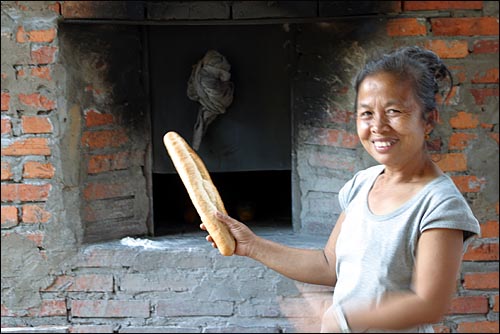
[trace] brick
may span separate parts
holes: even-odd
[[[145,334],[162,333],[200,333],[199,327],[194,324],[177,324],[173,325],[149,326],[150,325],[142,326],[129,326],[120,328],[120,334],[130,334],[141,333]],[[210,326],[204,326],[204,330],[208,333],[220,333],[224,332],[229,333],[244,333],[248,332],[259,333],[265,333],[268,328],[261,326],[252,325],[251,327],[243,326],[226,325],[220,326]]]
[[[468,273],[464,274],[463,285],[465,289],[472,290],[482,290],[499,289],[499,272],[489,272],[485,273],[481,272],[479,273]]]
[[[32,77],[37,77],[37,78],[49,81],[52,81],[51,70],[48,66],[39,66],[32,68],[30,73]]]
[[[18,67],[17,69],[16,67],[15,74],[17,79],[21,79],[25,77],[26,77],[26,72],[24,68]]]
[[[483,1],[403,1],[403,5],[404,11],[443,10],[469,9],[470,10],[479,9],[483,9]]]
[[[48,144],[48,138],[41,138],[35,137],[33,138],[29,138],[13,140],[5,140],[1,143],[7,143],[7,146],[2,146],[1,151],[1,156],[15,156],[36,155],[40,155],[47,156],[51,155],[51,150]]]
[[[122,248],[118,248],[113,250],[109,249],[90,249],[81,256],[78,261],[78,266],[87,268],[96,267],[106,267],[115,268],[128,267],[136,265],[136,260],[138,253],[135,251],[138,249]]]
[[[114,333],[114,326],[112,325],[74,325],[69,328],[69,333]],[[124,328],[122,327],[119,332],[123,332]],[[136,331],[136,333],[138,332],[140,331]],[[140,327],[143,328],[145,327]]]
[[[486,184],[486,181],[483,179],[478,179],[477,176],[467,175],[463,176],[451,176],[452,180],[453,180],[457,187],[462,193],[473,192],[477,192],[481,191]]]
[[[1,92],[1,111],[8,111],[10,108],[10,93],[6,92]]]
[[[63,1],[61,11],[64,18],[83,19],[102,19],[106,18],[115,19],[144,19],[144,4],[141,3],[137,4],[128,4],[124,2],[114,1]],[[132,11],[130,6],[134,6]]]
[[[174,274],[171,270],[164,273],[158,274],[153,273],[143,274],[126,274],[121,277],[119,291],[128,293],[127,294],[139,292],[166,291],[184,292],[189,291],[190,287],[199,285],[199,277],[196,275],[191,275],[187,276]],[[165,282],[169,282],[166,286]]]
[[[425,43],[425,47],[436,53],[440,57],[445,59],[456,58],[463,58],[467,57],[469,53],[468,49],[468,45],[467,41],[461,40],[432,40]]]
[[[25,310],[20,311],[7,308],[6,306],[2,304],[2,317],[6,316],[9,317],[38,317],[61,316],[66,316],[66,300],[57,300],[42,300],[39,306],[29,308]],[[8,332],[11,333],[52,333],[50,326],[41,326],[39,327],[28,327],[34,330],[32,331],[24,331],[24,329],[21,331]]]
[[[115,219],[131,218],[134,217],[134,199],[130,198],[125,198],[123,199],[114,199],[110,204],[110,201],[95,201],[85,207],[83,217],[86,222],[90,222],[103,221]]]
[[[111,198],[120,197],[130,196],[133,192],[127,184],[116,184],[107,183],[109,184],[101,183],[90,183],[85,187],[84,192],[84,198],[87,200],[94,200]]]
[[[488,133],[489,137],[493,139],[497,144],[498,146],[500,143],[500,138],[499,133]],[[487,127],[491,129],[495,126],[492,124],[488,124]],[[483,126],[486,124],[482,124]]]
[[[41,66],[30,67],[29,72],[23,67],[16,67],[16,70],[15,75],[17,79],[29,78],[32,79],[36,78],[37,79],[41,79],[46,81],[50,81],[52,80],[52,76],[51,75],[52,71],[49,65],[39,65]],[[32,80],[35,81],[37,80]]]
[[[473,53],[478,54],[485,54],[498,53],[499,51],[499,43],[498,39],[494,40],[478,40],[474,41],[473,46]]]
[[[13,206],[1,206],[1,227],[4,228],[9,228],[18,225],[19,221],[18,216],[18,211],[17,207]]]
[[[55,59],[56,53],[59,49],[57,47],[47,46],[35,46],[31,48],[30,57],[32,64],[37,65],[47,64],[51,64],[55,63]]]
[[[484,238],[499,238],[499,223],[498,221],[490,220],[492,221],[487,221],[481,224],[481,237]]]
[[[388,20],[386,28],[387,34],[389,36],[395,37],[402,36],[424,36],[427,34],[427,30],[425,20],[421,19],[413,18],[397,18]]]
[[[13,178],[13,174],[12,172],[10,163],[9,163],[5,161],[1,161],[1,179],[2,181],[6,180],[10,180]]]
[[[44,290],[48,292],[55,291],[82,292],[113,292],[113,275],[95,274],[82,274],[84,275],[72,276],[66,276],[68,275],[58,276],[56,279],[49,287]]]
[[[34,30],[27,32],[29,42],[49,43],[53,42],[56,36],[56,31],[55,27],[50,29],[40,30]]]
[[[355,119],[355,115],[352,111],[335,109],[336,110],[333,110],[329,113],[330,117],[326,120],[330,123],[339,124],[351,124]]]
[[[120,147],[128,141],[128,138],[124,130],[120,129],[121,130],[113,130],[91,131],[85,131],[82,136],[82,145],[91,149],[98,149],[105,148]]]
[[[495,295],[497,296],[494,296],[494,302],[493,309],[492,307],[493,312],[497,312],[498,314],[499,310],[499,295]]]
[[[468,147],[478,138],[478,135],[474,133],[452,133],[452,134],[449,139],[449,149],[452,150],[463,150]]]
[[[434,160],[437,164],[444,172],[459,171],[467,171],[467,156],[463,153],[448,153],[446,154],[433,154],[432,156]]]
[[[37,231],[39,232],[30,232],[20,233],[20,235],[33,242],[39,248],[43,248],[43,242],[45,234],[43,232]]]
[[[485,314],[489,312],[488,298],[484,296],[465,296],[463,297],[457,297],[452,300],[450,307],[447,314]]]
[[[329,153],[320,152],[316,152],[311,154],[308,161],[311,166],[316,167],[321,167],[325,168],[341,170],[345,171],[354,172],[357,164],[355,157],[351,157],[341,154],[337,155]]]
[[[50,99],[47,97],[39,93],[25,94],[20,93],[18,97],[21,104],[38,110],[42,110],[46,111],[54,109],[56,105],[55,101]]]
[[[454,80],[454,84],[458,84],[463,83],[466,81],[466,77],[467,75],[465,66],[459,65],[452,66],[454,65],[452,65],[448,66],[448,67],[452,74]]]
[[[51,216],[50,212],[45,210],[41,205],[33,205],[29,204],[31,205],[23,205],[22,208],[22,216],[21,218],[23,223],[44,223],[48,222]]]
[[[13,317],[18,315],[13,311],[8,308],[2,303],[1,306],[1,316],[4,317]]]
[[[480,88],[476,89],[470,89],[470,91],[474,98],[477,105],[482,105],[486,104],[491,97],[498,97],[499,95],[499,89],[497,88]]]
[[[48,117],[32,116],[21,116],[21,124],[23,133],[39,134],[44,133],[52,133],[53,128],[49,118]]]
[[[463,18],[432,18],[431,23],[432,31],[435,36],[470,36],[481,35],[485,36],[492,35],[499,35],[499,23],[498,18],[492,17],[475,17],[473,18],[465,17]]]
[[[59,15],[61,15],[61,3],[59,2],[55,2],[55,3],[47,5],[47,9],[48,9],[54,12]]]
[[[358,146],[359,140],[358,136],[354,133],[342,130],[334,129],[318,128],[314,128],[311,132],[306,142],[313,144],[329,146],[341,147],[348,148],[354,148]]]
[[[24,29],[25,28],[21,26],[19,27],[18,28],[16,34],[16,42],[19,43],[24,43],[28,41],[28,37]]]
[[[465,112],[463,111],[459,111],[456,116],[450,118],[450,124],[452,128],[459,129],[473,129],[477,127],[479,123],[479,119],[477,115],[470,113]]]
[[[114,123],[114,116],[111,114],[104,114],[92,109],[85,112],[85,116],[86,126],[89,127],[100,126],[105,125],[109,125]]]
[[[472,83],[499,83],[499,69],[497,68],[493,68],[485,71],[477,72],[471,80]]]
[[[51,163],[44,163],[36,161],[27,161],[23,167],[23,178],[32,178],[49,179],[54,176],[55,169]]]
[[[479,321],[475,322],[463,322],[458,324],[457,328],[457,332],[460,333],[498,333],[499,331],[499,322],[497,321]]]
[[[216,300],[217,301],[206,301],[183,299],[175,299],[170,300],[159,300],[156,308],[157,310],[157,315],[161,317],[166,316],[166,317],[189,316],[231,316],[234,312],[232,302]]]
[[[493,131],[495,125],[492,123],[480,123],[480,127],[483,129],[490,130],[488,131]],[[496,134],[494,133],[489,133],[490,137],[492,134],[495,135],[491,137],[493,139],[498,142],[498,141],[495,137]]]
[[[1,118],[1,134],[3,135],[7,135],[12,134],[12,124],[10,119],[8,118]]]
[[[63,316],[67,315],[66,300],[42,300],[40,308],[29,309],[28,315],[34,317],[46,317]]]
[[[17,315],[13,312],[13,311],[9,309],[2,303],[1,306],[1,316],[4,317],[13,317]]]
[[[467,250],[463,257],[464,261],[499,261],[499,243],[485,243],[477,246],[473,245],[470,245]]]
[[[50,184],[35,185],[33,184],[7,184],[3,183],[5,184],[1,184],[1,196],[2,202],[15,202],[46,201],[48,197],[51,186]]]
[[[55,28],[40,30],[24,31],[24,27],[20,26],[16,33],[16,39],[18,43],[31,42],[37,42],[42,43],[44,42],[49,43],[53,42],[56,36],[56,32]]]
[[[73,300],[71,304],[71,312],[73,317],[81,318],[85,317],[98,318],[120,318],[127,317],[146,318],[150,316],[150,309],[148,301],[136,300]]]
[[[112,154],[100,155],[90,155],[88,163],[88,168],[87,173],[93,174],[105,172],[110,171],[127,169],[130,165],[130,154],[127,150],[126,152],[120,152]]]

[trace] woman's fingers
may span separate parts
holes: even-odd
[[[207,241],[211,243],[213,248],[217,248],[217,247],[216,243],[215,243],[210,235],[207,235],[206,238]]]
[[[209,233],[205,238],[206,238],[206,240],[212,244],[212,247],[217,248],[217,246],[212,237]],[[206,230],[206,226],[205,228],[204,224],[200,224],[200,229],[207,231]]]
[[[217,219],[225,223],[230,229],[232,228],[236,228],[236,223],[237,225],[238,221],[227,215],[222,213],[223,212],[216,211],[215,216]],[[215,242],[210,234],[206,235],[206,240],[211,243],[214,248],[218,248]],[[203,222],[199,226],[201,230],[207,231],[207,229]]]
[[[231,228],[232,227],[237,223],[239,222],[228,215],[221,213],[223,212],[217,211],[215,215],[215,217],[221,221],[222,221]]]

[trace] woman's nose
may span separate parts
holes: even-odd
[[[388,124],[386,117],[382,114],[375,114],[375,115],[372,120],[372,122],[371,129],[373,133],[377,133],[383,131],[387,128]]]

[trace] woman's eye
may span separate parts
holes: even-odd
[[[396,109],[390,109],[386,112],[389,114],[395,114],[400,113],[400,111]]]
[[[371,116],[372,114],[372,112],[370,111],[364,111],[359,113],[359,117],[363,118],[367,118]]]

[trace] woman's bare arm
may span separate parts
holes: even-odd
[[[285,276],[295,280],[307,283],[334,286],[336,282],[335,264],[336,260],[335,255],[335,245],[343,218],[343,213],[339,218],[324,249],[322,250],[315,250],[295,248],[280,244],[260,237],[256,235],[244,224],[226,215],[221,214],[217,214],[216,217],[227,225],[236,240],[236,247],[235,254],[249,257],[260,262],[270,268]],[[207,235],[207,240],[213,243],[211,237]]]

